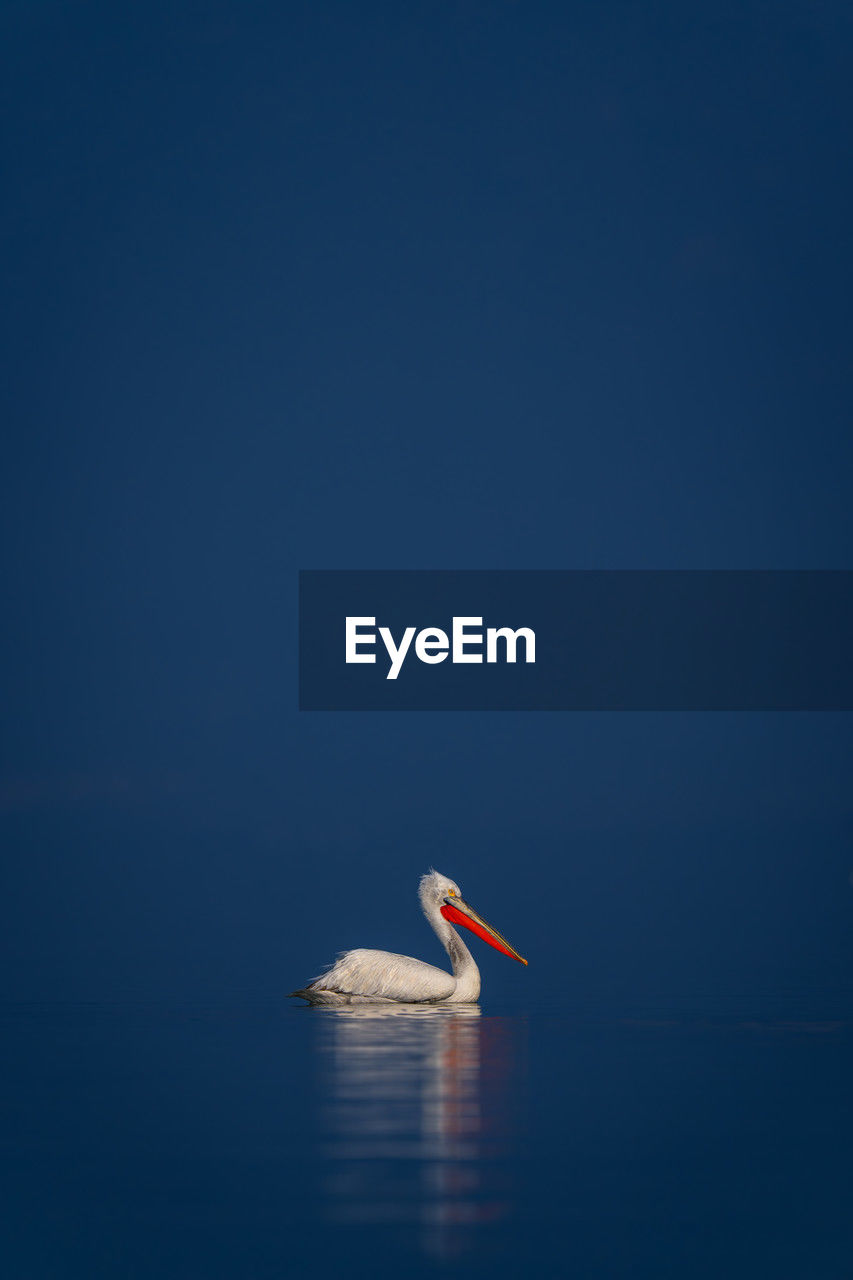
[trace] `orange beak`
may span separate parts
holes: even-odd
[[[447,897],[440,909],[441,914],[448,922],[465,927],[497,950],[525,965],[529,962],[516,951],[506,939],[459,897]]]

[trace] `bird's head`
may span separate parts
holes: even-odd
[[[502,935],[490,925],[463,900],[457,883],[436,871],[432,870],[420,879],[419,894],[422,907],[428,918],[438,913],[449,923],[466,928],[498,950],[525,965],[528,963]]]

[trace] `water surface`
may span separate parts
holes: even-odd
[[[4,1256],[14,1277],[230,1277],[524,1273],[618,1276],[849,1277],[853,1245],[851,1202],[853,1037],[844,999],[763,997],[511,1007],[309,1009],[273,998],[184,1005],[142,1002],[4,1006]]]

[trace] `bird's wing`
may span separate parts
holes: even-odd
[[[308,985],[308,992],[331,992],[378,999],[387,999],[414,1002],[443,1000],[453,994],[457,983],[454,976],[434,966],[410,957],[375,950],[357,949],[342,954],[328,971]]]

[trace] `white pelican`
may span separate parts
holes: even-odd
[[[433,869],[420,879],[419,896],[423,912],[448,954],[452,965],[452,973],[411,957],[376,950],[356,949],[341,954],[333,966],[302,989],[291,993],[315,1004],[342,1004],[369,1001],[392,1001],[410,1003],[468,1003],[476,1001],[480,992],[480,974],[473,957],[453,925],[464,926],[498,950],[527,966],[527,961],[491,926],[484,921],[462,898],[457,884]]]

